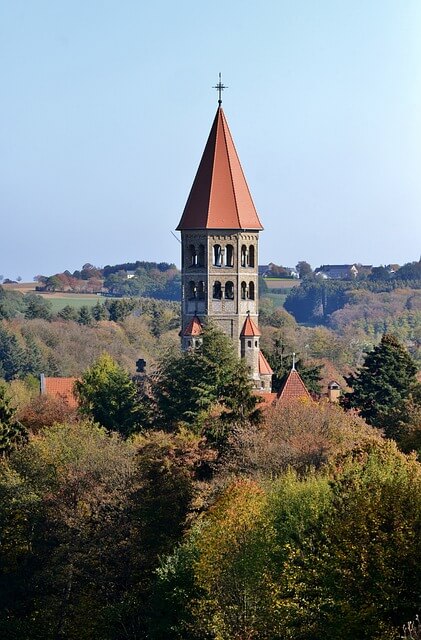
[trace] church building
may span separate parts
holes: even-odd
[[[195,347],[200,339],[203,321],[210,319],[230,337],[238,350],[238,356],[246,360],[254,388],[267,393],[271,392],[272,371],[260,350],[260,332],[258,326],[259,303],[258,298],[258,245],[259,233],[263,228],[253,202],[234,144],[222,106],[221,93],[219,104],[194,182],[177,229],[181,232],[182,256],[182,349]],[[220,84],[215,88],[225,88]]]

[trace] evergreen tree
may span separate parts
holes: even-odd
[[[159,422],[163,428],[172,429],[179,423],[185,423],[200,430],[208,416],[211,408],[218,404],[221,408],[219,418],[225,423],[242,421],[246,419],[257,419],[256,405],[257,399],[252,393],[250,383],[244,363],[239,361],[229,338],[210,323],[204,327],[201,346],[167,358],[161,365],[161,373],[155,384],[155,395],[159,416]],[[222,425],[218,422],[218,432]]]
[[[0,371],[2,376],[8,381],[23,374],[25,371],[25,353],[16,336],[0,326]]]
[[[16,409],[11,406],[11,400],[7,395],[6,386],[0,383],[0,456],[5,456],[16,447],[27,439],[27,433],[25,428],[16,418]]]
[[[398,418],[400,412],[404,409],[405,403],[413,394],[418,395],[419,385],[416,381],[415,375],[417,371],[415,363],[409,353],[395,337],[389,334],[384,334],[379,345],[366,355],[364,364],[357,373],[346,378],[346,382],[352,389],[352,393],[346,393],[342,399],[342,404],[347,408],[356,408],[368,423],[377,427],[382,427],[387,424],[391,427],[391,423]]]
[[[77,323],[87,326],[91,325],[93,320],[91,312],[88,306],[86,305],[82,305],[79,311]]]
[[[104,304],[100,303],[99,300],[98,300],[95,306],[92,308],[91,312],[93,317],[96,322],[100,321],[109,319],[108,318],[108,312]]]
[[[57,314],[60,319],[68,321],[77,321],[78,319],[78,313],[75,308],[69,305],[67,305],[61,309]]]
[[[26,310],[25,311],[25,319],[32,319],[39,318],[47,320],[51,320],[52,314],[52,306],[51,302],[43,298],[39,295],[33,294],[27,294],[25,297]]]
[[[42,353],[37,343],[32,335],[26,335],[25,338],[26,345],[25,360],[26,360],[24,370],[25,368],[25,374],[31,374],[35,376],[39,376],[45,369],[44,364]]]
[[[135,301],[130,299],[119,299],[115,300],[106,300],[105,305],[109,313],[109,317],[110,321],[119,322],[123,321],[127,317],[128,317],[133,310],[135,306]]]

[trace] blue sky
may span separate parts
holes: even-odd
[[[246,0],[184,0],[149,3],[131,0],[1,0],[0,13],[0,275],[31,277],[79,267],[87,261],[99,266],[137,259],[179,262],[179,245],[170,233],[179,221],[218,103],[213,88],[220,70],[228,87],[223,104],[253,197],[266,230],[261,235],[260,261],[293,265],[304,258],[312,264],[354,262],[374,264],[418,260],[421,248],[421,6],[420,0],[285,0],[253,2]]]

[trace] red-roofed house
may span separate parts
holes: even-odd
[[[45,395],[52,398],[65,400],[71,408],[78,408],[78,403],[74,391],[74,384],[78,378],[72,377],[47,377],[43,374],[40,375],[40,389],[41,395]]]

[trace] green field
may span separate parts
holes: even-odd
[[[273,303],[275,308],[282,308],[285,302],[287,296],[286,294],[270,293],[265,293],[262,297],[262,299],[270,299]]]
[[[104,304],[105,298],[96,295],[82,294],[59,294],[55,295],[51,294],[39,294],[51,303],[53,313],[57,313],[66,306],[70,306],[78,311],[83,306],[93,307],[98,301]]]

